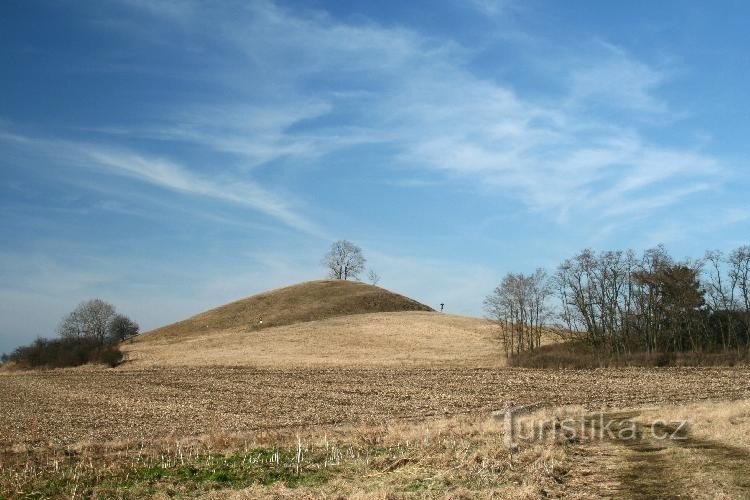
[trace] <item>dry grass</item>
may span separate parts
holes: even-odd
[[[496,339],[495,327],[486,320],[427,312],[396,312],[390,313],[358,314],[253,331],[237,328],[191,335],[188,339],[148,335],[121,347],[128,361],[124,367],[169,366],[206,366],[210,365],[275,367],[314,366],[381,366],[424,365],[501,366],[505,364],[502,350]]]
[[[372,425],[342,425],[330,428],[281,429],[277,431],[164,437],[146,442],[127,440],[60,447],[17,447],[0,451],[0,493],[12,496],[105,497],[130,498],[176,496],[243,499],[250,498],[304,499],[329,498],[391,499],[396,498],[603,498],[745,498],[750,492],[750,476],[747,469],[750,447],[725,434],[731,427],[738,437],[750,431],[750,399],[733,403],[708,403],[661,407],[626,413],[640,423],[643,436],[632,442],[570,438],[558,432],[532,441],[522,441],[513,453],[504,446],[503,424],[490,419],[487,414],[428,419],[417,422],[395,421]],[[669,421],[687,417],[693,426],[683,441],[657,444],[645,434],[646,426],[655,420]],[[587,421],[589,413],[583,406],[545,408],[524,419]],[[624,413],[613,411],[607,415],[615,417]]]
[[[429,307],[411,299],[384,289],[363,283],[339,280],[325,280],[308,282],[268,291],[209,310],[179,322],[159,328],[147,333],[143,337],[152,340],[182,340],[197,335],[227,330],[255,331],[267,328],[354,314],[402,311],[433,311]]]
[[[204,496],[208,498],[425,498],[538,498],[542,493],[555,492],[565,471],[565,452],[554,442],[533,443],[513,455],[502,444],[502,426],[485,416],[437,419],[419,423],[401,423],[367,426],[346,426],[326,431],[282,432],[271,435],[248,434],[231,436],[212,435],[186,439],[181,438],[163,439],[143,445],[130,441],[76,447],[5,451],[0,454],[0,491],[15,492],[22,496],[35,492],[37,496],[142,498],[155,495]]]
[[[662,497],[676,494],[698,498],[747,496],[750,492],[745,471],[750,425],[750,368],[620,368],[573,370],[540,370],[502,367],[502,356],[491,325],[483,320],[419,311],[421,305],[374,287],[352,283],[315,282],[270,292],[225,306],[153,332],[123,347],[131,361],[116,369],[95,367],[29,372],[0,372],[0,497],[97,497],[207,496],[213,498],[417,498]],[[488,417],[507,402],[518,404],[543,402],[554,407],[528,417],[548,420],[564,411],[585,423],[589,411],[647,407],[638,414],[641,427],[654,419],[691,415],[693,427],[690,445],[658,446],[646,437],[634,443],[596,442],[565,437],[523,442],[515,454],[503,447],[502,426]],[[264,328],[253,323],[263,314]]]
[[[712,440],[731,446],[738,446],[750,449],[750,399],[730,402],[696,403],[685,405],[670,405],[643,410],[639,419],[645,422],[653,421],[659,419],[667,421],[688,421],[691,436]]]

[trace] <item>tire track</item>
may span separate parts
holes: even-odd
[[[678,425],[668,425],[657,422],[645,424],[632,420],[639,412],[604,414],[603,419],[614,438],[603,435],[604,439],[582,442],[575,445],[570,455],[574,462],[569,474],[569,480],[562,496],[578,498],[625,498],[646,499],[713,498],[719,496],[726,498],[750,498],[750,450],[694,436]],[[584,419],[591,427],[601,431],[600,416]]]

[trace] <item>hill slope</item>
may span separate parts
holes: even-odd
[[[128,360],[122,367],[135,369],[153,366],[249,366],[282,368],[305,367],[478,366],[488,367],[505,365],[505,357],[496,336],[495,327],[487,320],[431,312],[407,311],[349,315],[252,331],[237,328],[194,335],[180,341],[172,337],[144,337],[122,346]]]
[[[324,280],[308,282],[268,291],[209,310],[179,322],[159,328],[145,334],[142,338],[150,340],[185,340],[190,337],[214,331],[239,330],[249,331],[355,314],[403,311],[432,311],[430,307],[406,297],[372,285],[356,282],[337,280]]]
[[[331,366],[374,366],[451,364],[492,366],[505,362],[492,325],[485,320],[437,313],[428,307],[411,299],[371,285],[342,281],[315,281],[269,291],[210,310],[187,319],[149,332],[122,346],[128,360],[123,368],[135,368],[151,366],[257,366],[262,367]]]

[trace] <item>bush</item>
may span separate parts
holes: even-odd
[[[117,346],[104,344],[96,339],[88,338],[65,338],[52,340],[39,338],[29,345],[17,348],[8,358],[21,368],[51,368],[74,367],[89,363],[96,363],[105,364],[114,367],[122,360],[123,355]]]
[[[120,364],[123,358],[123,354],[117,346],[112,345],[108,345],[103,347],[98,351],[94,353],[92,358],[89,362],[105,364],[113,368]]]

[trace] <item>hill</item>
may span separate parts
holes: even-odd
[[[502,364],[504,357],[496,340],[494,327],[486,320],[438,313],[417,301],[375,286],[347,281],[315,281],[269,291],[215,308],[182,321],[149,332],[122,347],[129,362],[123,366],[133,368],[152,366],[253,366],[276,367],[299,366],[381,366],[451,364],[483,366]]]
[[[201,313],[182,321],[159,328],[143,335],[149,340],[159,340],[175,339],[184,340],[188,337],[215,331],[237,330],[251,331],[348,315],[381,312],[410,311],[433,311],[430,307],[409,298],[372,285],[356,282],[340,280],[322,280],[302,283],[257,294]]]
[[[493,325],[482,319],[429,312],[407,311],[350,315],[253,331],[235,328],[192,336],[183,342],[167,338],[144,337],[122,347],[129,361],[123,367],[136,368],[152,366],[250,366],[284,368],[288,367],[345,366],[351,367],[452,365],[497,366],[504,364],[504,355],[496,339]]]

